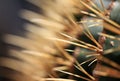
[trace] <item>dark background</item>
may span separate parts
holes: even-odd
[[[39,9],[35,6],[30,3],[29,3],[25,0],[0,0],[0,55],[4,55],[8,53],[6,53],[7,51],[7,46],[8,48],[7,44],[4,43],[3,40],[4,35],[7,34],[21,35],[24,36],[24,32],[25,32],[24,28],[24,24],[29,23],[29,21],[25,20],[20,17],[20,11],[23,9],[31,10],[37,12],[39,12]]]
[[[21,18],[20,15],[20,11],[23,9],[33,10],[37,12],[38,10],[38,8],[24,0],[0,0],[0,57],[4,57],[9,56],[8,53],[8,49],[11,48],[11,45],[6,44],[3,40],[4,35],[7,34],[12,34],[17,35],[24,36],[24,32],[25,32],[24,28],[24,24],[29,23],[28,21]],[[0,81],[12,81],[7,79],[6,79],[0,76]],[[0,70],[5,70],[5,71],[9,70],[8,68],[0,67]],[[13,74],[13,71],[12,72]]]

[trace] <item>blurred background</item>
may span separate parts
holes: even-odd
[[[24,0],[0,0],[0,58],[1,56],[5,57],[3,56],[8,56],[7,53],[9,51],[7,51],[10,46],[3,42],[3,38],[5,34],[11,34],[20,35],[24,35],[24,25],[27,21],[21,18],[20,19],[19,13],[21,10],[26,8],[30,9],[31,4],[29,4]],[[3,78],[0,78],[0,81],[11,81]],[[0,66],[0,70],[3,70],[2,66],[1,68]],[[32,6],[31,8],[33,8]]]

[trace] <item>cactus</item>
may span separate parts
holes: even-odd
[[[16,81],[107,81],[105,80],[111,81],[115,81],[120,79],[120,66],[119,62],[120,54],[119,55],[120,49],[120,40],[119,36],[120,32],[119,18],[120,2],[119,0],[26,0],[38,9],[38,12],[30,10],[22,10],[20,13],[20,17],[30,22],[25,24],[25,32],[24,36],[15,35],[7,34],[3,37],[4,42],[8,44],[9,48],[8,52],[9,52],[8,56],[0,56],[0,77],[8,78],[9,80]]]

